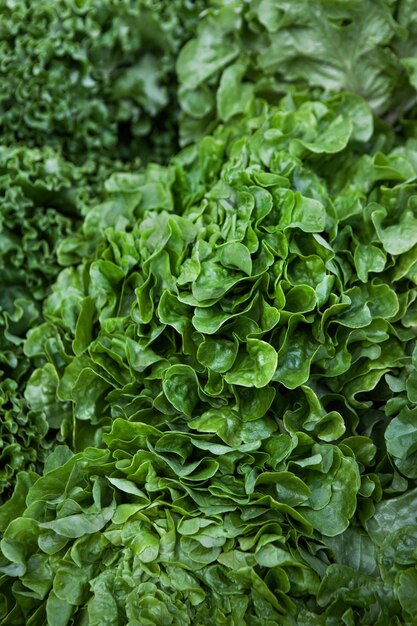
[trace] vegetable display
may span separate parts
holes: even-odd
[[[0,179],[4,202],[1,214],[0,459],[0,626],[184,626],[333,626],[414,626],[417,622],[417,313],[417,140],[415,136],[415,9],[412,2],[282,2],[275,0],[216,2],[59,2],[53,6],[44,0],[33,7],[22,2],[12,21],[10,3],[4,3],[5,29],[23,46],[36,39],[37,10],[60,42],[39,73],[33,59],[18,70],[29,77],[27,90],[50,89],[75,126],[61,125],[60,109],[28,98],[31,115],[46,122],[35,128],[15,103],[1,122]],[[77,60],[95,85],[70,79]],[[75,124],[84,114],[90,127]],[[101,36],[89,39],[98,23]],[[8,69],[5,80],[20,80]],[[53,79],[54,66],[63,82]]]

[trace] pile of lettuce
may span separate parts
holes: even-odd
[[[0,0],[4,67],[0,130],[0,286],[0,626],[184,626],[402,626],[417,625],[417,182],[415,8],[413,2],[235,0],[209,3],[189,2],[58,0],[21,3]]]

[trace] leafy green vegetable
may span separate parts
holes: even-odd
[[[416,104],[415,9],[413,2],[407,0],[398,2],[380,1],[329,2],[322,0],[300,0],[290,3],[282,0],[256,0],[249,3],[239,0],[213,4],[199,22],[196,34],[181,50],[177,62],[179,97],[183,115],[181,127],[182,140],[186,143],[204,134],[208,124],[228,120],[248,110],[256,95],[273,102],[295,86],[335,93],[347,91],[363,96],[375,112],[395,119]],[[367,114],[359,109],[353,117],[355,126],[355,139],[366,140]],[[323,144],[332,149],[333,143],[339,141],[338,131],[347,124],[339,119],[323,138]]]
[[[0,185],[2,196],[2,210],[0,218],[0,347],[0,433],[1,445],[0,496],[13,486],[16,472],[22,469],[39,469],[56,435],[48,434],[49,427],[59,429],[61,421],[54,411],[46,411],[42,398],[37,395],[36,384],[24,391],[24,385],[31,373],[31,363],[22,351],[27,331],[42,321],[41,305],[49,292],[49,287],[61,269],[57,262],[57,247],[61,241],[76,229],[81,221],[80,207],[89,202],[90,187],[78,188],[80,181],[85,181],[86,172],[65,160],[48,147],[43,150],[0,146]],[[49,389],[50,401],[54,405],[55,388],[49,384],[48,377],[38,372],[33,380]],[[42,338],[48,341],[48,353],[55,354],[60,339],[55,331],[51,336]],[[54,369],[48,364],[48,374]]]
[[[204,3],[155,2],[151,0],[83,1],[59,0],[52,4],[47,0],[31,3],[24,0],[17,4],[2,0],[0,6],[2,17],[0,49],[4,64],[1,80],[0,110],[2,143],[9,145],[22,142],[29,147],[51,146],[76,163],[88,161],[91,167],[96,167],[99,160],[112,170],[117,160],[145,159],[150,149],[153,158],[167,158],[176,147],[176,133],[169,103],[176,93],[173,72],[177,50],[193,31],[195,20]]]
[[[417,559],[417,407],[417,269],[416,10],[413,2],[236,0],[214,3],[141,0],[16,3],[0,1],[3,62],[0,134],[0,184],[4,205],[0,221],[0,458],[0,626],[134,625],[309,626],[333,624],[391,626],[416,625]]]
[[[26,385],[25,398],[73,448],[57,447],[48,458],[42,475],[21,474],[14,497],[0,509],[4,620],[18,624],[35,614],[33,623],[102,623],[105,609],[109,623],[185,623],[282,624],[339,623],[386,624],[398,618],[412,624],[415,557],[390,556],[401,537],[416,533],[416,520],[405,501],[413,492],[413,433],[414,397],[413,248],[393,249],[381,232],[374,207],[383,206],[390,229],[402,222],[401,206],[412,206],[413,187],[408,170],[416,152],[414,139],[384,156],[385,167],[375,146],[363,153],[370,134],[356,129],[357,111],[368,111],[364,102],[352,94],[316,101],[299,94],[271,107],[257,99],[244,117],[229,122],[163,167],[152,165],[140,174],[114,174],[106,183],[107,197],[101,205],[88,207],[81,231],[61,241],[58,254],[67,267],[61,271],[43,308],[45,322],[29,332],[24,348],[35,367]],[[343,156],[349,168],[338,166]]]

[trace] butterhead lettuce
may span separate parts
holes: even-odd
[[[224,124],[163,166],[151,165],[143,172],[113,175],[106,183],[106,199],[88,210],[81,231],[62,240],[58,252],[64,267],[43,307],[44,323],[30,330],[23,349],[35,368],[26,385],[27,404],[60,430],[61,445],[48,457],[42,474],[21,473],[13,497],[0,509],[4,624],[103,624],[256,624],[399,623],[411,623],[415,612],[409,595],[416,577],[411,540],[417,530],[413,514],[388,521],[413,493],[414,343],[414,139],[383,154],[369,107],[360,97],[347,94],[312,101],[297,93],[273,107],[257,99],[246,115]],[[394,551],[400,541],[406,541],[401,559]],[[407,237],[395,237],[406,221]]]

